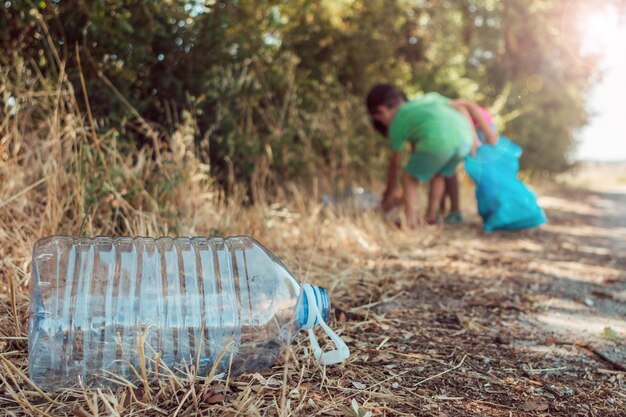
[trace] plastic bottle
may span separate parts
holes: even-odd
[[[230,372],[234,374],[255,371],[270,367],[299,330],[308,330],[315,356],[324,364],[339,363],[350,355],[345,343],[325,324],[329,314],[330,300],[324,289],[306,284],[301,286],[279,259],[252,238],[244,236],[225,238],[147,238],[111,237],[81,238],[54,236],[39,240],[34,247],[31,289],[29,344],[29,371],[31,379],[43,389],[52,390],[78,385],[104,385],[136,379],[142,372],[167,374],[163,366],[178,374],[195,368],[199,374]],[[321,325],[336,345],[336,350],[322,353],[313,332],[315,325]]]
[[[376,209],[380,203],[380,198],[374,193],[361,187],[357,187],[344,191],[343,193],[334,195],[328,194],[324,194],[321,198],[321,202],[323,207],[334,210],[343,209],[343,210],[348,209],[355,213],[362,213]]]

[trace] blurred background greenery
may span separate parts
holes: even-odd
[[[190,126],[195,156],[210,168],[210,174],[227,192],[235,183],[247,188],[250,200],[255,198],[254,185],[267,191],[289,180],[308,185],[322,176],[339,188],[357,181],[371,181],[383,176],[387,144],[371,130],[363,104],[363,96],[374,83],[385,81],[404,87],[410,96],[434,90],[448,96],[470,98],[494,111],[501,130],[524,147],[523,167],[531,171],[560,172],[569,168],[577,131],[586,123],[585,97],[599,77],[597,54],[580,52],[582,39],[577,23],[591,6],[585,0],[373,0],[369,1],[325,0],[235,0],[213,1],[185,0],[57,0],[25,1],[7,0],[0,3],[0,65],[5,79],[13,80],[2,88],[5,112],[29,105],[19,90],[28,90],[29,79],[54,83],[65,77],[74,87],[76,100],[98,135],[114,131],[130,154],[138,147],[150,147],[158,158],[159,150],[171,147],[168,138],[184,124]],[[624,1],[604,0],[623,7]]]

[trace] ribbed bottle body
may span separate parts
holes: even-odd
[[[135,380],[143,366],[149,372],[164,372],[163,365],[180,374],[197,367],[199,374],[207,374],[215,364],[218,372],[247,372],[265,368],[274,363],[284,346],[298,329],[297,308],[300,292],[299,284],[280,261],[253,239],[245,236],[226,238],[120,238],[100,237],[91,239],[56,236],[40,240],[33,251],[32,291],[29,342],[29,371],[34,382],[44,388],[52,390],[78,383],[106,385],[112,381]]]

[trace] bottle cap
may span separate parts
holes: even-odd
[[[336,364],[342,362],[350,356],[349,349],[343,340],[327,325],[321,312],[325,311],[327,320],[330,303],[328,295],[324,289],[308,284],[303,284],[302,287],[304,300],[306,301],[307,314],[303,327],[308,333],[315,357],[324,365]],[[336,349],[323,353],[313,329],[317,325],[321,326],[325,332],[335,345]]]

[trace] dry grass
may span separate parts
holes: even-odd
[[[557,229],[565,224],[571,230],[585,222],[564,210],[552,229],[483,237],[476,223],[452,229],[433,227],[415,233],[401,232],[375,214],[359,216],[326,214],[319,204],[293,187],[286,189],[284,202],[245,208],[225,199],[214,189],[206,167],[191,152],[194,120],[187,114],[176,133],[163,139],[158,158],[147,151],[129,152],[118,130],[97,134],[77,107],[71,86],[61,77],[56,85],[29,76],[26,64],[18,62],[0,74],[0,94],[18,99],[0,121],[0,406],[6,415],[71,415],[75,416],[314,415],[341,416],[391,415],[456,416],[475,415],[506,416],[531,415],[622,415],[625,406],[624,373],[568,340],[558,338],[532,320],[532,314],[543,309],[550,290],[558,280],[571,279],[573,262],[598,277],[619,284],[623,278],[624,254],[584,252],[582,242]],[[300,279],[329,287],[334,302],[332,326],[343,335],[354,353],[344,365],[321,368],[311,357],[305,337],[299,337],[280,362],[264,373],[231,378],[218,375],[178,377],[168,374],[152,380],[139,369],[137,381],[129,381],[112,390],[81,389],[47,395],[31,383],[26,375],[30,256],[34,240],[50,234],[207,235],[216,233],[253,235],[277,253]]]
[[[81,235],[174,235],[250,234],[272,245],[291,264],[303,268],[314,257],[311,243],[318,240],[320,232],[328,226],[313,199],[303,197],[295,187],[288,187],[283,193],[292,201],[288,204],[261,205],[246,209],[235,203],[240,199],[235,194],[227,201],[213,186],[208,167],[199,162],[192,152],[195,121],[186,113],[178,131],[163,139],[164,145],[154,150],[131,150],[117,129],[97,133],[90,115],[81,114],[72,85],[63,76],[63,65],[59,61],[60,79],[55,85],[35,76],[27,63],[17,61],[14,66],[2,69],[0,84],[5,105],[0,127],[0,272],[2,279],[0,290],[0,405],[10,415],[30,414],[35,415],[187,415],[209,409],[214,414],[231,413],[245,415],[280,413],[287,416],[308,406],[310,400],[306,395],[295,401],[294,392],[301,386],[297,383],[286,391],[281,388],[283,377],[319,375],[319,366],[306,358],[304,349],[299,349],[287,367],[268,380],[258,375],[230,382],[223,377],[190,375],[182,379],[170,374],[149,382],[144,368],[137,371],[138,381],[121,382],[118,391],[84,389],[48,395],[38,389],[27,377],[27,345],[30,255],[34,242],[41,237],[54,234]],[[344,233],[353,234],[351,227],[344,225]]]

